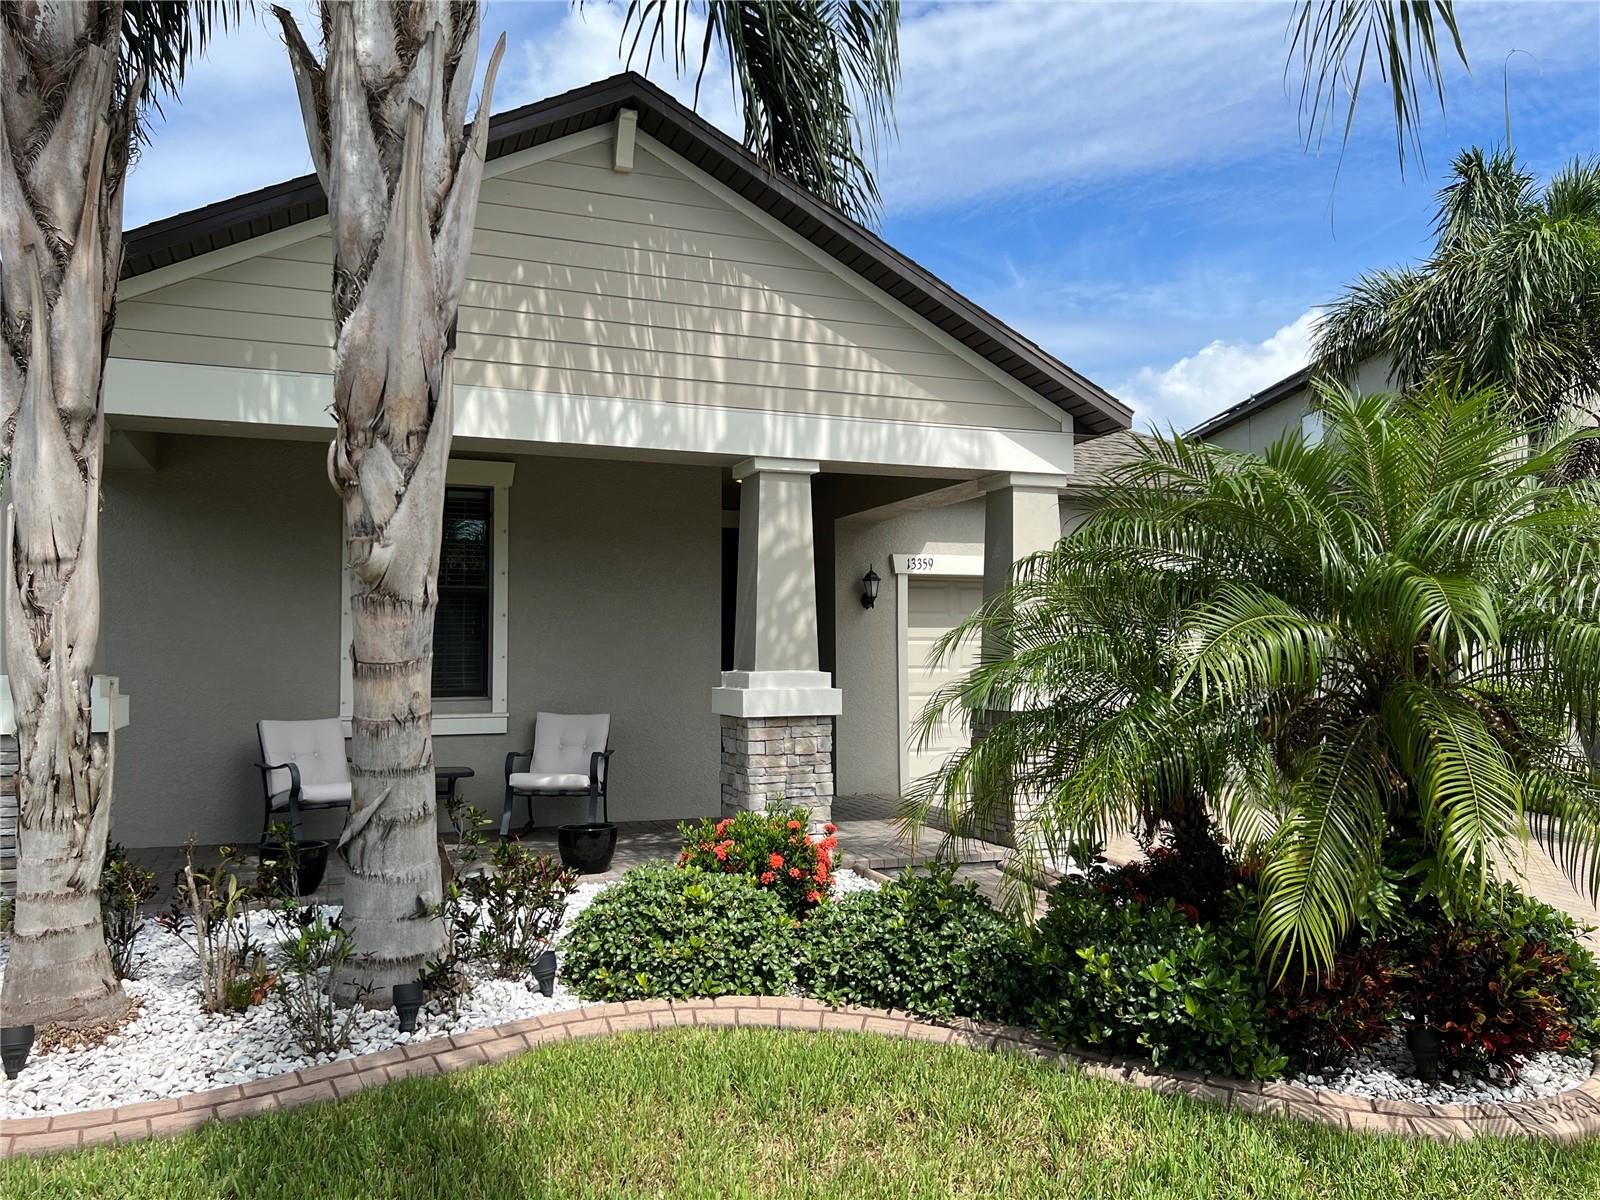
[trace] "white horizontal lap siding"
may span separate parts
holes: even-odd
[[[631,175],[610,170],[610,146],[601,142],[486,181],[461,315],[456,380],[464,386],[1020,430],[1059,430],[1060,422],[1005,387],[974,364],[641,148]],[[327,305],[332,243],[318,235],[127,300],[121,307],[112,353],[125,358],[322,373],[332,370],[333,329]]]

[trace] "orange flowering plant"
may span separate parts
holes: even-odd
[[[834,879],[834,863],[837,840],[833,824],[824,824],[822,838],[808,832],[809,813],[803,808],[777,804],[762,812],[740,812],[737,816],[681,823],[679,829],[685,843],[677,864],[712,872],[748,875],[780,896],[791,913],[801,917],[831,895]]]

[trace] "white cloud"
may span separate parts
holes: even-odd
[[[1114,392],[1135,407],[1139,424],[1153,428],[1187,428],[1306,366],[1318,313],[1312,309],[1259,343],[1215,341],[1165,368],[1144,367]]]

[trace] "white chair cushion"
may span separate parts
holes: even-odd
[[[515,791],[586,791],[590,787],[588,774],[561,773],[520,772],[509,775],[508,784]]]
[[[295,763],[300,771],[303,798],[311,799],[312,787],[319,785],[341,786],[344,800],[350,799],[350,779],[341,725],[337,718],[309,721],[262,721],[258,723],[261,751],[267,764]],[[277,770],[270,773],[269,788],[272,793],[287,792],[291,784],[288,770]]]
[[[302,786],[301,801],[309,803],[340,803],[349,804],[352,800],[352,786],[348,784],[314,784]],[[287,808],[289,801],[289,791],[286,789],[273,795],[271,801],[271,808],[276,809]]]
[[[540,712],[536,716],[533,753],[529,772],[534,775],[583,775],[585,788],[593,754],[606,750],[609,733],[609,714],[572,715]]]

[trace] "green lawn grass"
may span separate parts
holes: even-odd
[[[1484,1198],[1542,1200],[1600,1196],[1600,1141],[1567,1148],[1523,1140],[1449,1143],[1349,1135],[1277,1118],[1247,1117],[1195,1102],[1096,1081],[1039,1061],[860,1035],[817,1035],[764,1030],[684,1030],[554,1044],[502,1064],[444,1078],[407,1081],[338,1102],[211,1127],[182,1137],[0,1165],[0,1194],[11,1200],[33,1197],[265,1197],[870,1196],[1255,1197]]]

